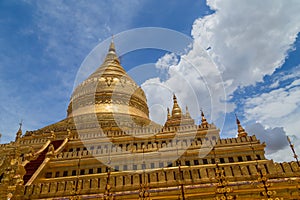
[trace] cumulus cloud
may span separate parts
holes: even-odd
[[[265,142],[267,146],[266,147],[266,157],[275,161],[276,162],[288,162],[295,159],[292,151],[287,140],[287,134],[284,129],[283,127],[267,128],[262,125],[263,124],[258,123],[254,123],[254,124],[249,125],[245,128],[247,132],[251,135],[256,135],[256,136],[261,142]],[[297,154],[299,154],[300,152],[300,142],[299,138],[295,135],[290,135],[289,137],[292,143]]]
[[[267,155],[267,158],[272,159],[277,162],[284,162],[295,161],[295,159],[292,151],[288,144],[287,146],[274,152]],[[300,141],[298,137],[296,136],[290,136],[291,141],[294,146],[294,148],[297,154],[299,155],[300,151]]]
[[[184,111],[186,104],[189,108],[190,113],[195,120],[200,114],[200,109],[203,108],[206,113],[210,118],[210,120],[216,120],[216,116],[221,113],[225,113],[226,108],[224,102],[226,97],[224,91],[224,83],[221,78],[218,70],[208,55],[202,47],[194,43],[193,50],[184,55],[180,56],[179,62],[173,54],[167,54],[159,60],[156,64],[160,69],[166,70],[166,79],[155,78],[147,80],[142,86],[146,93],[150,106],[153,102],[160,103],[165,110],[167,107],[172,108],[172,93],[175,93],[178,98],[179,104]],[[162,123],[166,120],[166,112],[164,118],[158,113],[151,113],[150,111],[151,116],[156,122],[159,117],[159,122]]]
[[[262,124],[258,123],[254,123],[256,124],[252,124],[245,127],[246,131],[251,135],[256,135],[257,138],[261,140],[261,142],[265,142],[267,146],[266,149],[266,153],[269,154],[273,153],[286,147],[287,147],[288,143],[287,140],[287,136],[283,128],[282,127],[270,128],[265,128]]]
[[[270,92],[261,94],[254,97],[249,98],[245,100],[244,106],[245,116],[247,120],[253,120],[258,121],[268,126],[273,126],[275,125],[285,127],[285,129],[290,135],[297,134],[300,130],[299,125],[298,127],[299,122],[298,120],[300,116],[299,112],[300,110],[300,89],[299,80],[296,80],[282,88],[275,89]]]
[[[195,119],[199,114],[196,110],[200,107],[204,107],[209,113],[214,121],[224,117],[224,113],[234,111],[235,105],[226,101],[232,98],[233,94],[238,88],[253,85],[261,80],[264,76],[272,74],[276,68],[281,67],[285,60],[288,52],[292,49],[298,33],[300,30],[300,2],[296,0],[287,1],[275,0],[269,0],[265,1],[255,0],[250,2],[245,0],[238,1],[232,0],[225,1],[219,0],[208,0],[207,4],[212,9],[216,11],[212,14],[195,20],[192,30],[192,35],[194,39],[193,47],[186,55],[182,55],[180,61],[177,65],[171,64],[170,68],[164,67],[164,69],[168,69],[168,80],[162,80],[157,79],[149,80],[146,83],[153,81],[157,84],[161,84],[177,93],[181,102],[181,106],[188,105],[192,107],[192,115]],[[148,100],[158,98],[154,95],[159,91],[146,91]],[[189,102],[191,92],[196,95],[195,102]],[[294,110],[296,105],[291,104],[287,109]],[[270,116],[274,112],[279,112],[274,109],[266,117]],[[279,106],[280,102],[276,102],[273,106]],[[295,98],[290,98],[290,102],[296,100]],[[188,81],[184,81],[181,77],[185,77]],[[222,123],[217,125],[222,129]],[[279,85],[273,84],[274,89]],[[161,60],[156,64],[161,65]],[[263,112],[262,115],[267,113]]]
[[[159,58],[155,65],[156,67],[156,68],[160,69],[165,70],[170,68],[170,66],[177,65],[179,61],[179,60],[175,53],[167,53],[169,54],[165,54],[163,57]]]
[[[297,67],[289,73],[280,73],[280,76],[277,75],[274,80],[275,83],[279,83],[280,87],[275,88],[270,85],[271,91],[261,93],[253,97],[246,98],[243,103],[244,107],[244,115],[247,121],[254,121],[259,122],[265,126],[270,127],[284,127],[285,134],[292,136],[294,144],[299,144],[300,142],[298,135],[300,131],[299,125],[300,111],[300,86],[299,81],[300,76],[298,70],[299,67]],[[260,126],[261,134],[258,128],[255,134],[262,138],[262,140],[266,139],[267,147],[268,151],[267,152],[269,157],[275,160],[280,161],[284,161],[291,160],[291,156],[288,160],[285,155],[290,154],[290,148],[280,148],[277,142],[284,139],[282,135],[284,133],[278,134],[265,134],[266,130],[264,132]],[[282,128],[276,128],[272,129],[266,129],[271,131],[274,130],[282,130]],[[295,146],[297,151],[300,152],[300,148],[296,145]],[[288,82],[288,83],[283,86],[283,82]]]
[[[225,1],[219,0],[210,0],[206,2],[212,9],[216,10],[215,14],[196,20],[194,24],[192,34],[194,38],[198,38],[202,45],[211,48],[209,52],[222,73],[222,77],[226,80],[233,80],[232,89],[227,88],[229,93],[238,86],[245,86],[250,85],[262,80],[265,75],[273,73],[276,68],[281,67],[286,57],[287,53],[292,47],[300,30],[300,14],[298,11],[300,8],[300,2],[296,0],[292,1],[271,0],[263,1],[255,0],[250,2],[245,0],[238,1],[232,0]]]

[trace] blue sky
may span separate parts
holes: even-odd
[[[207,117],[222,129],[222,137],[235,137],[236,131],[234,112],[238,115],[244,126],[250,134],[254,133],[271,147],[267,149],[267,155],[276,160],[291,159],[282,157],[289,151],[284,139],[286,135],[292,136],[294,144],[299,144],[300,90],[300,40],[298,36],[300,29],[300,1],[269,0],[262,2],[258,0],[248,1],[195,0],[175,1],[142,0],[118,1],[56,1],[5,0],[0,2],[0,110],[0,123],[1,143],[8,142],[14,139],[20,121],[23,120],[23,130],[33,130],[66,118],[66,111],[78,68],[89,53],[95,46],[113,34],[139,27],[161,27],[171,29],[190,36],[193,40],[194,47],[178,61],[165,51],[150,49],[133,52],[121,58],[123,65],[127,71],[144,63],[169,63],[170,67],[166,69],[168,74],[168,80],[152,80],[164,84],[172,85],[177,78],[171,72],[188,69],[187,65],[183,63],[183,57],[191,60],[212,83],[211,89],[214,101],[203,99],[199,104],[207,112]],[[202,66],[197,56],[200,52],[197,44],[206,50],[212,60],[216,69],[212,69],[208,66]],[[181,106],[189,105],[188,97],[183,88],[178,88]],[[223,87],[216,87],[220,81],[214,70],[221,74]],[[224,97],[217,95],[225,92],[227,110],[224,112]],[[199,96],[207,97],[199,85]],[[190,74],[185,74],[185,78],[192,81],[194,77]],[[193,113],[193,117],[198,119],[198,111]],[[225,115],[225,126],[221,125]],[[215,114],[210,113],[213,106]]]

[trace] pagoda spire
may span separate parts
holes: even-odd
[[[170,109],[168,107],[167,110],[167,119],[170,119],[171,117],[170,113]]]
[[[178,104],[176,95],[174,93],[173,95],[173,105],[172,114],[172,118],[181,118],[182,113],[181,109]]]
[[[236,119],[236,121],[238,129],[238,137],[246,137],[248,135],[244,128],[242,126],[236,114],[235,113]]]
[[[19,123],[19,128],[16,134],[16,136],[15,141],[18,142],[22,135],[22,122]]]
[[[208,123],[205,117],[203,110],[201,108],[201,113],[202,121],[201,126],[205,128],[208,128]]]
[[[110,62],[117,62],[115,63],[120,64],[120,61],[116,53],[116,50],[113,38],[112,36],[111,42],[109,46],[108,53],[106,56],[105,61],[105,63]]]
[[[191,117],[188,109],[188,106],[186,106],[186,117],[190,118]]]
[[[171,113],[170,112],[169,108],[167,108],[167,120],[165,124],[166,127],[175,126],[179,126],[189,124],[194,124],[194,120],[190,117],[190,115],[188,111],[188,109],[186,106],[186,113],[184,114],[178,103],[177,98],[175,94],[173,94],[173,107]]]
[[[113,35],[111,41],[109,48],[109,52],[116,52],[115,47]]]

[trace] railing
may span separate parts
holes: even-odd
[[[86,175],[72,177],[64,177],[52,179],[47,179],[40,183],[33,184],[29,186],[26,186],[25,195],[28,198],[32,196],[43,196],[43,193],[53,197],[65,194],[71,194],[75,190],[74,185],[77,185],[76,191],[80,194],[98,193],[103,193],[104,191],[107,179],[106,173]],[[164,168],[153,171],[146,171],[145,176],[140,176],[144,171],[140,170],[129,173],[123,172],[111,172],[110,184],[115,191],[133,190],[138,189],[144,178],[148,179],[150,188],[169,187],[178,185],[179,178],[178,177],[178,167],[172,167],[168,169]],[[209,184],[211,186],[216,183],[216,176],[215,165],[202,166],[196,166],[190,167],[186,166],[182,166],[181,169],[183,175],[181,180],[184,185]],[[283,163],[279,164],[264,160],[266,161],[259,161],[259,167],[262,169],[263,173],[269,172],[268,177],[271,182],[281,181],[288,182],[290,175],[297,177],[300,175],[299,168],[296,162]],[[220,164],[220,166],[224,171],[227,181],[239,182],[246,184],[250,183],[244,179],[252,180],[254,184],[257,177],[257,172],[256,161],[254,161],[244,165]],[[276,177],[276,180],[271,179]]]

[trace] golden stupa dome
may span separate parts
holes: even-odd
[[[107,121],[110,117],[113,120],[117,119],[122,121],[122,117],[125,117],[128,122],[128,117],[134,120],[135,123],[139,123],[141,125],[149,123],[149,112],[146,97],[144,92],[126,72],[120,64],[120,62],[116,53],[113,41],[110,45],[108,53],[102,65],[75,89],[72,95],[68,109],[68,117],[75,117],[92,114],[97,114],[98,120],[102,118]]]

